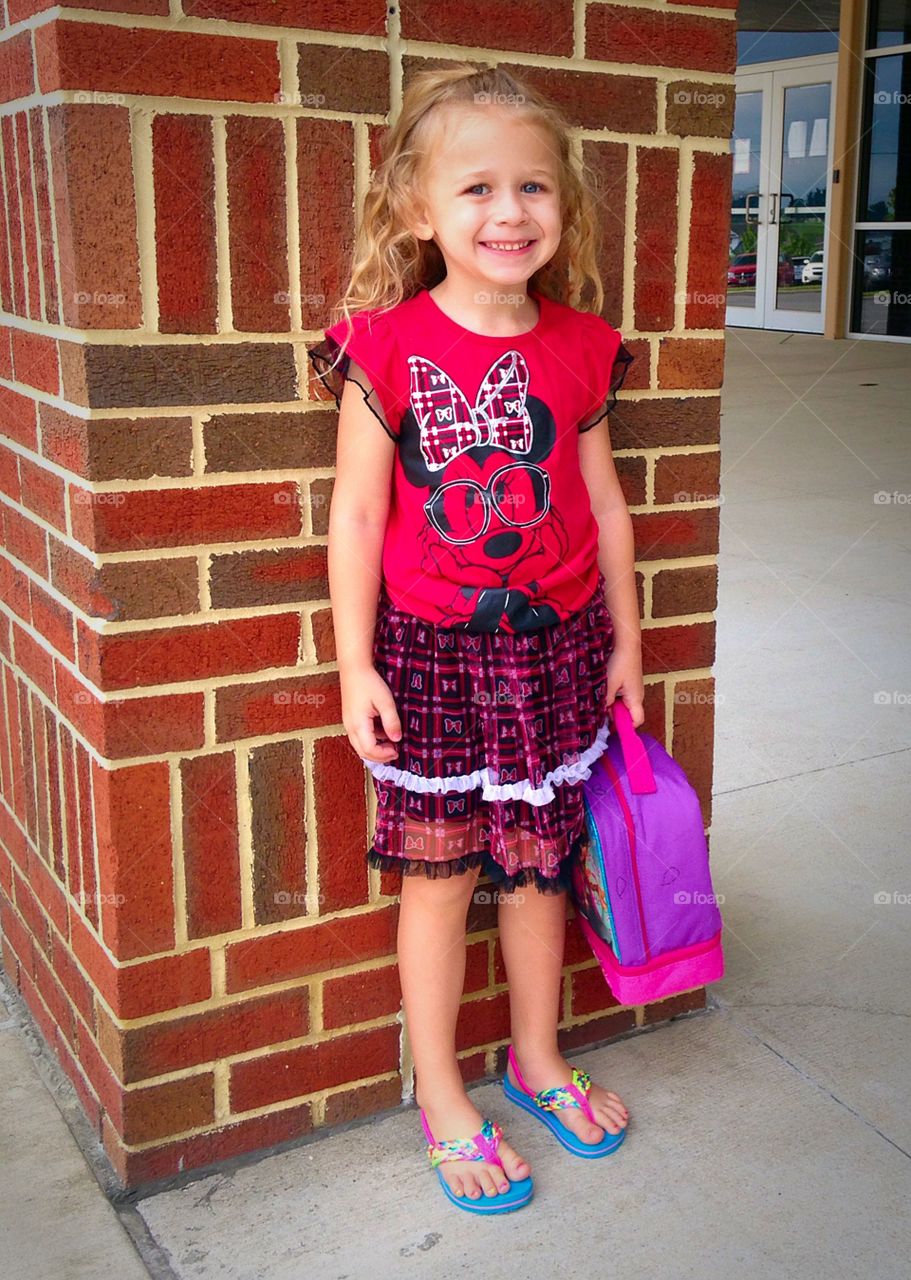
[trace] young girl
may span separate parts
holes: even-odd
[[[595,263],[598,211],[590,188],[572,161],[567,124],[555,107],[502,70],[461,66],[414,75],[367,196],[340,318],[310,353],[317,373],[339,403],[337,469],[329,521],[329,574],[345,730],[374,779],[378,812],[368,865],[402,871],[398,960],[427,1151],[449,1200],[477,1212],[500,1212],[527,1203],[532,1193],[531,1167],[468,1099],[456,1057],[455,1033],[465,974],[467,908],[482,870],[498,889],[499,934],[509,986],[512,1037],[504,1086],[507,1097],[542,1120],[567,1150],[585,1157],[608,1154],[623,1141],[628,1113],[620,1098],[563,1059],[557,1038],[569,867],[585,836],[582,784],[606,746],[609,704],[621,695],[636,725],[642,724],[644,691],[631,521],[615,472],[606,420],[632,356],[599,313],[603,294]],[[586,286],[593,288],[593,312],[573,306]]]

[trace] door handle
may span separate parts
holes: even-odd
[[[759,201],[761,198],[761,193],[757,192],[747,194],[744,201],[744,216],[745,224],[759,224]],[[750,212],[750,201],[755,199],[757,203],[755,215],[751,217]]]
[[[780,197],[779,193],[772,192],[774,193],[770,193],[770,208],[769,225],[775,225],[777,221],[777,203]]]

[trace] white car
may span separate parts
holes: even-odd
[[[803,284],[818,283],[822,281],[824,264],[824,258],[823,251],[819,250],[812,254],[803,266],[801,274],[801,280]]]

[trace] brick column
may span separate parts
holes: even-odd
[[[0,713],[0,921],[3,963],[76,1090],[122,1183],[132,1186],[396,1105],[412,1091],[395,961],[396,881],[365,868],[373,791],[343,732],[327,589],[326,537],[336,415],[310,379],[306,357],[339,290],[360,197],[404,75],[480,47],[563,104],[603,189],[605,312],[637,356],[613,422],[613,445],[637,530],[649,730],[666,743],[700,787],[709,821],[720,392],[735,22],[723,0],[715,17],[666,6],[531,0],[515,22],[489,2],[330,0],[317,8],[321,31],[300,31],[301,7],[286,0],[185,0],[181,17],[166,0],[107,0],[94,17],[49,16],[40,0],[7,0],[3,38],[0,221],[0,506],[3,522]],[[495,904],[473,905],[458,1050],[467,1081],[502,1069],[510,1026]],[[703,1004],[702,990],[647,1008],[617,1008],[573,921],[569,920],[561,1040],[567,1050]]]

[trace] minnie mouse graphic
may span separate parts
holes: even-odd
[[[438,573],[444,580],[471,584],[454,587],[441,626],[488,632],[504,629],[518,632],[557,623],[561,615],[535,579],[536,565],[544,567],[566,556],[569,548],[564,522],[550,503],[550,474],[540,465],[554,447],[557,432],[553,415],[542,400],[528,395],[529,371],[524,357],[514,349],[497,358],[483,378],[473,405],[451,377],[428,357],[410,355],[410,401],[401,423],[399,445],[403,470],[411,485],[429,491],[424,510],[428,519],[420,536],[419,568]],[[518,570],[522,585],[513,582]]]

